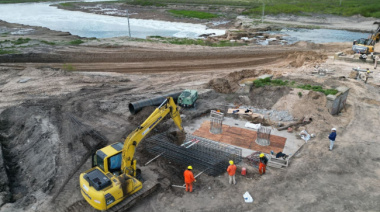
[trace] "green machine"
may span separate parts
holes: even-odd
[[[195,107],[196,103],[196,101],[198,98],[198,92],[195,90],[184,90],[180,95],[177,102],[179,106],[186,108]]]

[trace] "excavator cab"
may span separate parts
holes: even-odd
[[[121,151],[124,145],[120,142],[110,145],[113,149],[103,149],[96,151],[96,152],[92,157],[92,167],[98,166],[100,168],[105,172],[109,171],[109,172],[114,174],[115,175],[119,175],[121,171],[122,152]]]

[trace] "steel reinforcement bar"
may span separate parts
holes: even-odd
[[[148,152],[153,155],[157,155],[162,154],[163,157],[177,164],[185,166],[191,165],[198,170],[206,170],[205,173],[212,176],[217,176],[225,172],[229,164],[228,161],[232,160],[236,163],[242,162],[242,149],[233,146],[203,138],[191,135],[186,135],[186,139],[181,146],[178,146],[172,142],[170,140],[165,134],[158,134],[147,139],[146,143]]]

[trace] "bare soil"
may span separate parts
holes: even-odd
[[[149,115],[153,108],[146,108],[135,116],[128,112],[128,103],[183,89],[197,89],[200,93],[197,110],[181,110],[184,126],[195,128],[194,122],[197,118],[208,114],[211,109],[224,109],[224,105],[243,104],[239,98],[239,80],[255,77],[263,73],[272,73],[275,78],[284,78],[306,84],[320,84],[327,88],[335,88],[342,85],[350,88],[346,109],[336,116],[332,116],[325,107],[326,96],[320,93],[278,87],[266,87],[253,90],[249,95],[253,106],[279,110],[287,110],[296,118],[307,116],[313,117],[313,122],[305,127],[310,132],[316,134],[292,159],[288,169],[269,169],[264,176],[260,176],[254,167],[247,163],[238,164],[238,172],[244,165],[248,170],[248,176],[237,175],[237,185],[228,185],[227,174],[217,177],[202,175],[196,180],[194,193],[186,193],[181,189],[169,186],[183,184],[182,174],[183,168],[170,161],[159,159],[145,167],[144,163],[155,156],[145,153],[143,141],[135,154],[145,176],[156,176],[162,188],[149,197],[137,203],[130,211],[378,211],[380,194],[376,186],[380,184],[379,146],[378,141],[380,89],[379,85],[380,75],[375,71],[367,84],[347,77],[353,67],[373,68],[370,64],[359,64],[332,60],[334,52],[350,50],[350,43],[314,44],[303,42],[288,46],[217,48],[129,42],[119,37],[116,41],[123,41],[124,45],[110,48],[108,40],[85,46],[46,46],[24,49],[20,55],[0,55],[0,173],[0,211],[94,211],[82,198],[78,181],[79,174],[90,167],[90,155],[98,148],[114,142],[122,141]],[[3,27],[34,28],[42,33],[27,35],[36,38],[43,36],[46,40],[78,39],[70,35],[58,36],[56,32],[45,29],[0,22]],[[337,128],[337,140],[333,151],[328,151],[328,135],[332,127]],[[175,131],[175,127],[169,118],[157,126],[157,132]],[[332,74],[320,76],[310,74],[316,66],[332,70]],[[244,203],[243,195],[248,190],[255,201],[250,204]],[[63,70],[65,62],[71,64],[76,70]]]

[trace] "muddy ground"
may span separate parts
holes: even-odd
[[[380,164],[378,139],[380,94],[379,75],[376,69],[367,84],[348,78],[351,68],[359,66],[373,70],[370,64],[352,63],[334,60],[333,53],[340,51],[349,52],[350,43],[316,44],[301,42],[293,45],[269,47],[251,46],[218,48],[130,42],[122,38],[117,38],[124,45],[110,47],[108,39],[97,44],[74,46],[44,46],[26,47],[21,54],[0,56],[0,128],[1,158],[0,211],[94,211],[81,197],[78,181],[79,174],[90,167],[90,155],[98,148],[114,142],[121,141],[149,115],[154,108],[146,108],[135,116],[128,112],[128,103],[170,92],[190,88],[201,92],[197,110],[182,110],[184,128],[197,128],[193,124],[195,119],[208,114],[211,109],[225,109],[227,105],[246,105],[239,97],[239,82],[245,78],[254,78],[264,74],[273,74],[274,77],[305,84],[322,85],[326,88],[335,88],[342,85],[350,88],[346,109],[336,116],[330,115],[326,107],[326,98],[324,94],[291,88],[264,87],[252,90],[248,95],[250,106],[289,111],[295,120],[309,115],[314,121],[305,128],[316,135],[292,160],[288,169],[269,169],[266,175],[260,177],[255,169],[247,163],[238,164],[238,171],[243,166],[248,166],[248,175],[244,177],[238,174],[236,186],[229,185],[226,174],[218,177],[202,175],[198,179],[193,193],[186,193],[181,189],[170,187],[170,184],[182,184],[182,172],[185,168],[160,158],[142,169],[147,177],[155,175],[162,187],[149,197],[137,203],[130,211],[379,211]],[[35,28],[34,33],[26,36],[36,39],[55,40],[73,40],[77,37],[42,28],[9,24],[1,22],[1,26],[11,28]],[[333,151],[328,151],[328,133],[332,127],[337,128],[338,137]],[[155,156],[146,154],[143,143],[136,153],[138,164],[142,165]],[[156,126],[157,132],[172,131],[176,128],[170,119]],[[324,76],[310,74],[317,66],[331,70],[331,74]],[[242,196],[248,190],[255,201],[250,204],[244,203]],[[12,39],[21,36],[16,34],[8,37]],[[68,70],[67,63],[74,67]]]

